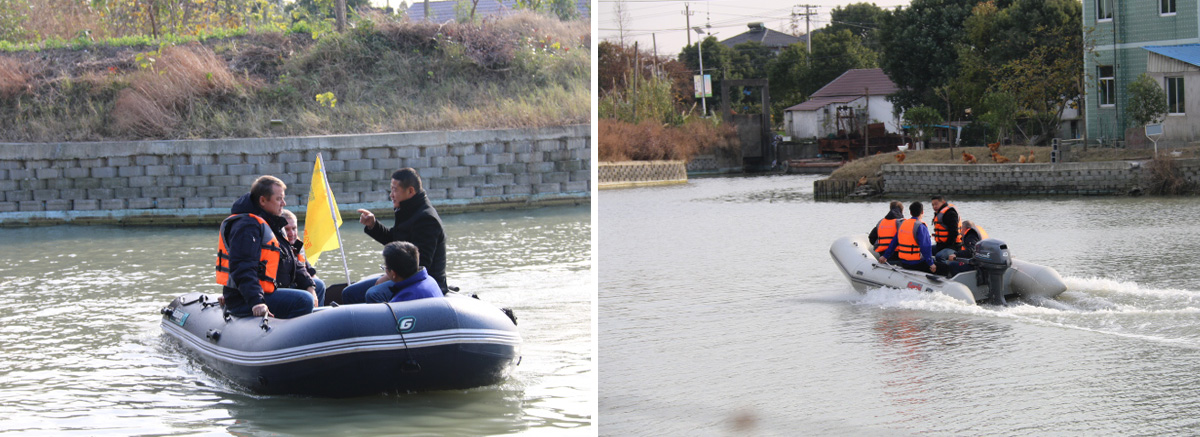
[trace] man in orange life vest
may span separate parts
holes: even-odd
[[[901,267],[908,269],[932,273],[937,272],[932,251],[932,243],[927,226],[920,220],[923,213],[923,205],[919,202],[913,202],[909,208],[912,217],[901,222],[897,234],[879,259],[879,263],[884,263],[895,254]]]
[[[298,265],[289,245],[284,241],[282,229],[287,223],[281,215],[284,206],[285,184],[274,176],[261,176],[254,182],[249,193],[239,198],[231,208],[231,215],[220,226],[217,271],[217,282],[223,286],[223,296],[227,310],[235,316],[276,316],[282,318],[289,318],[311,313],[318,301],[313,282],[304,267]],[[300,289],[281,287],[277,284],[291,285]]]
[[[889,204],[889,211],[887,215],[877,223],[877,227],[873,228],[869,235],[869,241],[874,247],[877,254],[882,254],[895,236],[898,230],[899,225],[904,219],[902,202],[892,200]]]
[[[943,196],[938,195],[931,197],[931,205],[935,214],[933,217],[933,236],[935,244],[932,253],[937,254],[946,249],[957,250],[960,248],[960,217],[954,205],[946,202]]]

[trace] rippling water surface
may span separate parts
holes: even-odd
[[[69,433],[92,435],[231,433],[242,435],[382,435],[407,434],[470,435],[544,431],[590,434],[596,387],[592,370],[591,304],[594,287],[591,270],[589,207],[558,207],[445,216],[449,282],[494,304],[513,308],[519,318],[523,359],[509,380],[499,385],[463,391],[383,395],[351,399],[328,399],[287,396],[258,396],[229,385],[178,350],[161,334],[159,309],[182,293],[198,290],[220,293],[213,281],[216,228],[131,228],[64,226],[0,230],[0,379],[0,431],[32,434]],[[382,246],[367,237],[355,221],[341,227],[352,277],[377,272]],[[320,276],[330,283],[346,281],[339,254],[325,253],[318,268]]]
[[[886,212],[886,203],[814,203],[811,176],[695,179],[682,186],[608,191],[599,193],[599,324],[600,434],[605,435],[912,435],[1163,435],[1200,434],[1200,273],[1200,254],[1193,239],[1200,234],[1200,201],[1190,199],[1119,198],[1061,199],[950,199],[963,215],[1008,244],[1014,257],[1057,268],[1069,290],[1054,300],[1018,303],[1006,308],[971,306],[941,295],[889,288],[857,294],[830,259],[829,245],[840,236],[868,232]]]

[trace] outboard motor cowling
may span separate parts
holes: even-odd
[[[981,241],[976,244],[974,257],[971,262],[978,267],[979,272],[977,276],[981,282],[986,282],[989,290],[989,303],[996,305],[1006,305],[1004,296],[1010,286],[1005,280],[1005,274],[1012,264],[1012,260],[1007,245],[1002,241],[988,238]]]

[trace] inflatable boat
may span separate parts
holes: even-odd
[[[993,239],[981,240],[976,247],[976,256],[971,262],[975,270],[960,273],[950,278],[944,276],[905,269],[895,265],[879,263],[872,246],[865,236],[841,237],[833,243],[830,250],[833,260],[855,289],[861,292],[876,288],[886,287],[937,292],[974,304],[985,301],[994,304],[1004,304],[1006,298],[1014,295],[1024,298],[1053,298],[1067,289],[1059,273],[1051,268],[1011,258],[1007,245],[1001,241]]]
[[[397,303],[359,304],[319,308],[310,314],[290,319],[230,316],[215,297],[197,292],[178,297],[161,311],[164,334],[217,373],[250,390],[262,394],[291,394],[344,397],[391,392],[460,389],[496,384],[503,380],[519,359],[520,337],[512,315],[477,299],[453,293],[443,298],[429,298]]]

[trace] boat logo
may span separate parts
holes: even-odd
[[[415,328],[415,317],[407,316],[397,320],[397,330],[402,333],[405,333],[411,331]]]
[[[179,308],[174,308],[170,313],[168,317],[171,321],[179,326],[183,327],[189,315],[189,313],[183,311]]]
[[[924,285],[916,282],[911,281],[907,284],[907,288],[911,289],[922,290],[923,286]]]

